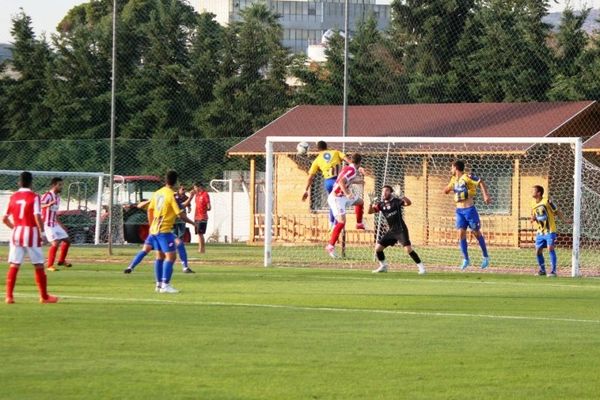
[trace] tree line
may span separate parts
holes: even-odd
[[[123,0],[119,2],[117,29],[117,129],[120,139],[162,139],[242,137],[251,134],[297,104],[342,104],[343,70],[343,36],[337,33],[328,41],[327,62],[315,64],[302,55],[294,55],[281,45],[283,30],[276,14],[261,2],[241,11],[241,20],[223,27],[209,13],[198,14],[185,0]],[[543,22],[550,2],[534,0],[396,0],[392,2],[392,18],[388,31],[378,31],[374,17],[367,15],[351,35],[349,101],[350,105],[449,102],[501,102],[600,99],[600,35],[589,35],[582,27],[590,11],[566,9],[556,32]],[[96,0],[71,8],[50,38],[35,36],[30,17],[21,11],[12,20],[13,49],[10,64],[13,74],[2,74],[0,81],[0,140],[59,139],[106,139],[109,133],[112,29],[112,0]],[[6,72],[9,62],[0,67]]]

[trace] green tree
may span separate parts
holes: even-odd
[[[44,137],[52,116],[51,111],[43,103],[47,88],[45,77],[49,72],[52,54],[48,44],[44,38],[37,39],[31,26],[31,18],[22,11],[12,19],[13,52],[12,67],[18,76],[16,79],[6,78],[4,83],[6,100],[6,127],[10,132],[10,138],[16,140],[25,140],[40,137]]]
[[[472,17],[468,31],[470,35],[464,35],[459,46],[466,54],[466,61],[461,72],[462,76],[470,77],[468,84],[472,94],[482,101],[542,101],[546,99],[546,93],[550,86],[552,77],[550,69],[551,61],[550,51],[546,44],[550,27],[541,20],[547,13],[548,1],[530,0],[482,0]]]
[[[257,3],[241,11],[242,21],[226,26],[223,36],[223,59],[220,73],[213,92],[214,98],[207,107],[201,108],[196,116],[196,122],[201,132],[206,136],[220,137],[249,135],[277,117],[290,105],[289,89],[285,80],[290,61],[287,50],[280,45],[283,31],[277,17],[265,4]]]
[[[408,89],[412,100],[418,102],[442,102],[455,100],[449,93],[447,86],[453,80],[448,76],[452,70],[452,60],[456,57],[458,50],[458,44],[463,34],[468,19],[473,11],[475,0],[394,0],[391,5],[394,17],[391,23],[390,31],[402,58],[402,62],[410,81]]]
[[[555,37],[555,44],[554,77],[551,88],[548,95],[551,100],[579,100],[585,97],[581,79],[588,66],[582,64],[589,38],[583,27],[591,9],[584,9],[580,13],[576,14],[572,8],[568,7],[563,12],[558,32]]]

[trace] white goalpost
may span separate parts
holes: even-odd
[[[306,181],[308,168],[316,156],[315,142],[326,140],[329,149],[345,149],[348,155],[359,151],[363,156],[364,177],[354,187],[354,193],[363,197],[368,206],[367,192],[378,194],[385,183],[393,186],[395,191],[412,199],[414,204],[405,210],[405,219],[414,245],[426,264],[444,270],[456,269],[460,256],[454,223],[454,205],[451,196],[443,196],[442,191],[450,179],[450,161],[458,159],[466,160],[466,170],[478,175],[488,186],[493,200],[491,205],[483,204],[478,193],[475,203],[481,217],[482,231],[489,247],[492,270],[529,271],[537,266],[535,251],[535,226],[529,221],[531,214],[532,186],[541,185],[566,216],[567,221],[557,221],[557,252],[559,256],[559,270],[566,271],[573,277],[580,276],[582,267],[588,270],[600,269],[600,239],[586,235],[585,225],[582,230],[582,218],[600,218],[600,214],[582,215],[582,192],[585,164],[581,138],[573,137],[353,137],[286,137],[272,136],[266,138],[266,196],[264,222],[264,266],[278,265],[323,266],[354,268],[373,266],[373,245],[385,229],[385,222],[366,219],[368,231],[349,230],[347,244],[351,250],[347,258],[331,260],[323,249],[329,237],[325,206],[321,200],[326,194],[320,182],[313,184],[310,203],[303,202],[295,195]],[[395,249],[392,261],[396,266],[411,266],[401,249]],[[307,155],[297,154],[295,145],[305,141],[311,145]],[[469,253],[477,258],[480,252],[477,242],[470,238]],[[352,211],[348,210],[349,221],[353,219]],[[551,266],[546,252],[546,263]]]
[[[71,212],[70,218],[74,221],[78,220],[81,221],[88,217],[94,220],[89,224],[93,229],[93,244],[97,245],[101,243],[101,232],[103,204],[103,196],[105,179],[105,174],[100,172],[45,171],[30,171],[34,178],[34,190],[41,195],[47,189],[49,180],[54,177],[60,177],[64,179],[65,183],[60,212]],[[21,174],[22,170],[0,170],[0,178],[3,177],[5,182],[0,183],[3,187],[0,191],[3,195],[0,198],[1,204],[8,200],[8,196],[12,191],[16,190],[16,178]],[[2,231],[5,227],[0,227],[0,237],[3,241],[9,233]],[[85,214],[88,209],[92,212],[87,215]],[[93,184],[94,188],[87,188]],[[6,205],[2,204],[4,210]],[[68,231],[70,227],[66,227]],[[6,177],[9,177],[8,182]]]

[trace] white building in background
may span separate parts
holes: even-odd
[[[266,3],[270,8],[281,16],[280,21],[284,30],[283,45],[289,48],[294,52],[306,52],[309,45],[320,44],[323,34],[330,29],[336,29],[343,30],[344,24],[344,6],[345,0],[194,0],[190,2],[201,12],[210,12],[216,15],[216,20],[221,24],[225,25],[231,22],[241,20],[240,11],[255,3]],[[349,13],[350,33],[354,30],[357,23],[373,14],[377,21],[379,29],[383,30],[387,28],[390,20],[390,0],[349,0]]]

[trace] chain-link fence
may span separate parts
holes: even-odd
[[[257,156],[254,171],[263,171],[263,143],[230,158],[225,155],[229,148],[297,106],[306,104],[324,107],[284,126],[275,135],[311,136],[341,133],[343,112],[326,106],[343,104],[344,86],[344,39],[349,38],[348,103],[354,109],[348,121],[350,135],[370,135],[373,120],[390,127],[381,132],[390,136],[428,135],[468,137],[473,131],[484,130],[487,137],[499,134],[494,128],[514,120],[529,131],[506,131],[501,134],[515,136],[533,133],[538,122],[552,117],[544,103],[562,101],[590,101],[572,114],[567,130],[561,122],[538,134],[580,136],[586,141],[599,131],[600,110],[593,101],[600,99],[600,45],[598,10],[591,8],[574,9],[554,1],[514,0],[390,0],[350,0],[349,33],[339,31],[344,24],[344,0],[246,0],[240,1],[116,0],[116,153],[114,170],[121,180],[102,185],[120,185],[117,196],[128,194],[118,204],[132,204],[157,183],[149,178],[161,176],[168,167],[179,171],[186,188],[199,179],[225,204],[230,204],[229,185],[248,198],[255,196],[244,209],[262,207],[259,173],[247,179],[252,158]],[[4,155],[0,168],[10,170],[82,172],[108,172],[110,123],[113,0],[96,0],[73,7],[57,25],[57,29],[45,37],[34,31],[26,9],[13,11],[11,54],[0,66],[0,149]],[[401,127],[389,122],[389,108],[364,109],[359,106],[394,104],[428,104],[432,103],[517,103],[498,112],[476,113],[466,105],[459,115],[410,114]],[[214,240],[262,239],[251,218],[238,212],[238,216],[221,217]],[[308,133],[305,122],[330,113],[339,115],[339,124],[323,124]],[[79,198],[92,199],[98,190],[96,183],[87,181],[85,190],[68,182]],[[117,228],[114,240],[127,241],[127,223]],[[234,232],[239,221],[250,220],[247,236]],[[117,207],[117,221],[127,220],[128,209]],[[594,148],[590,148],[588,162],[597,165]],[[13,181],[2,177],[5,190]],[[416,126],[429,125],[430,129],[417,131]],[[586,186],[585,191],[600,192],[598,188]],[[586,207],[599,207],[591,201]]]

